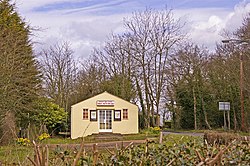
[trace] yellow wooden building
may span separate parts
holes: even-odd
[[[76,104],[71,107],[71,139],[75,139],[79,137],[84,137],[88,135],[109,132],[109,133],[132,134],[138,133],[138,107],[131,103],[113,95],[106,92],[100,94]]]

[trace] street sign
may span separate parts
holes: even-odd
[[[230,102],[219,102],[219,110],[228,111],[230,110]]]

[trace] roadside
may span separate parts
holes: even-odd
[[[195,132],[181,132],[167,131],[163,131],[163,135],[167,135],[172,134],[179,135],[194,136],[202,136],[203,138],[204,134],[205,133]]]

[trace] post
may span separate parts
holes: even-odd
[[[97,145],[96,143],[94,144],[93,145],[93,166],[95,166],[97,162],[98,158],[98,154]]]
[[[163,132],[161,130],[160,134],[159,143],[162,144],[163,136]]]
[[[245,131],[244,118],[244,97],[243,90],[244,82],[243,78],[244,80],[243,65],[243,59],[242,52],[240,52],[240,90],[241,106],[241,130],[244,131]]]
[[[28,125],[27,134],[27,138],[30,139],[30,117],[28,112]]]
[[[224,130],[228,129],[227,128],[226,119],[226,111],[224,109],[223,113],[224,111]]]
[[[227,114],[228,118],[227,116],[228,119],[228,130],[230,130],[230,111],[228,109]]]

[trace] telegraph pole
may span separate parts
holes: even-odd
[[[241,111],[241,129],[242,131],[246,131],[245,128],[245,123],[244,106],[244,92],[243,94],[244,88],[244,77],[243,60],[243,54],[241,50],[240,52],[240,95]],[[222,43],[233,43],[237,45],[242,45],[244,44],[249,45],[250,43],[250,39],[243,40],[235,39],[230,39],[226,40],[222,40]]]
[[[241,130],[244,131],[245,131],[245,124],[244,120],[245,122],[244,109],[244,95],[243,91],[244,87],[244,79],[243,64],[243,56],[241,51],[240,54],[240,89],[241,105]]]

